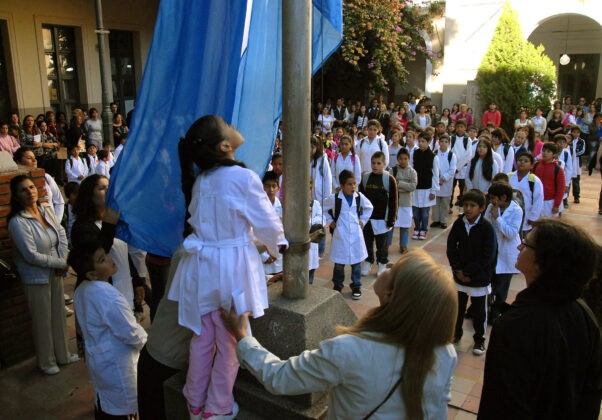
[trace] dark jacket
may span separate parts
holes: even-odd
[[[541,286],[534,283],[520,293],[510,308],[493,326],[485,364],[484,381],[478,419],[566,419],[585,420],[598,418],[602,385],[600,331],[594,320],[576,300],[554,302],[546,298]]]
[[[378,175],[371,172],[366,181],[366,185],[363,185],[363,179],[358,190],[365,195],[374,207],[370,219],[379,220],[384,220],[386,215],[386,221],[387,227],[393,227],[396,219],[398,205],[397,198],[397,184],[394,177],[385,171],[384,174],[388,175],[389,179],[389,187],[387,192],[383,184],[383,175]]]
[[[461,282],[454,274],[454,280],[459,284],[470,287],[483,287],[489,285],[494,272],[497,256],[497,241],[493,227],[481,214],[480,220],[470,229],[470,235],[467,234],[464,222],[464,216],[461,216],[456,219],[448,236],[447,245],[447,256],[453,271],[462,270],[465,275],[469,276],[471,281],[468,283]]]
[[[116,231],[116,226],[102,221],[102,229],[97,226],[94,220],[80,217],[76,219],[72,227],[71,236],[71,242],[74,247],[80,246],[82,244],[92,242],[99,242],[107,253],[111,250]]]

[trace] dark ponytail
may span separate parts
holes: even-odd
[[[224,157],[218,150],[218,146],[222,141],[226,139],[224,129],[228,126],[221,117],[214,115],[205,115],[194,122],[188,130],[184,138],[181,138],[178,144],[178,152],[180,161],[182,190],[185,198],[186,209],[190,205],[192,194],[192,190],[195,180],[195,164],[199,169],[199,174],[209,170],[217,168],[221,166],[238,166],[245,167],[244,163]],[[185,236],[193,231],[186,221],[184,234]],[[186,219],[191,216],[187,210]]]

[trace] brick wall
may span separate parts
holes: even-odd
[[[0,367],[4,368],[35,355],[31,328],[31,321],[29,316],[27,304],[20,281],[18,277],[13,280],[0,280]],[[10,211],[10,180],[17,175],[29,173],[34,179],[34,183],[38,188],[40,198],[46,196],[44,174],[44,169],[36,169],[30,170],[20,166],[18,171],[0,174],[0,258],[12,265],[12,243],[8,235],[7,218]]]

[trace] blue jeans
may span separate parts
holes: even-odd
[[[324,255],[326,247],[326,236],[325,236],[321,238],[318,244],[319,256],[321,257]]]
[[[392,242],[394,231],[394,227],[387,232],[387,238],[386,243],[387,249],[392,243]]]
[[[399,245],[400,247],[405,249],[408,245],[409,233],[409,229],[407,228],[399,228],[400,235],[399,240]]]
[[[344,285],[344,264],[339,264],[335,263],[333,271],[333,280],[335,290],[339,290],[343,289]],[[351,287],[352,289],[361,287],[361,263],[351,264]]]
[[[430,207],[426,207],[420,208],[413,206],[412,208],[413,212],[414,226],[415,231],[419,231],[428,232],[428,224],[430,209]]]
[[[494,300],[491,310],[500,313],[503,307],[508,295],[509,288],[513,274],[509,273],[502,274],[495,274],[492,279],[492,293]]]
[[[315,271],[316,271],[315,269],[311,269],[310,271],[309,269],[309,284],[313,284]]]

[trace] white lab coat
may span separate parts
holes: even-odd
[[[137,413],[137,364],[139,353],[147,339],[147,333],[136,321],[128,303],[118,290],[105,281],[83,281],[74,292],[74,305],[78,322],[81,328],[85,342],[86,360],[91,380],[104,412],[114,415],[124,415]]]
[[[95,169],[95,173],[101,175],[105,176],[106,178],[110,179],[110,169],[111,167],[109,163],[104,161],[99,161]]]
[[[361,221],[364,227],[369,220],[373,210],[371,202],[361,193],[355,192],[350,207],[343,193],[339,192],[330,196],[325,200],[323,211],[328,226],[334,220],[329,211],[330,209],[334,215],[335,201],[336,195],[342,200],[341,209],[331,241],[330,260],[335,263],[342,264],[356,264],[366,259],[368,255],[363,235],[363,230],[359,223]],[[359,193],[362,213],[359,219],[356,205],[356,197]]]
[[[324,218],[323,219],[322,209],[320,204],[317,200],[313,200],[313,204],[311,208],[310,223],[310,227],[315,224],[323,224]],[[309,258],[309,270],[316,269],[319,267],[319,247],[317,243],[310,243]]]
[[[543,190],[543,185],[540,179],[534,174],[529,174],[521,179],[519,180],[517,172],[509,174],[509,182],[512,187],[522,192],[525,209],[525,216],[523,226],[523,231],[530,231],[533,227],[527,222],[531,220],[535,221],[539,219],[542,211],[544,199]],[[533,193],[531,191],[529,184],[529,177],[532,175],[534,184]]]
[[[69,157],[65,162],[65,171],[67,178],[68,182],[72,182],[81,183],[83,179],[89,175],[87,165],[83,162],[81,157],[75,158],[73,156],[69,156]],[[81,179],[77,179],[80,175],[84,177]]]
[[[502,274],[519,273],[515,266],[519,252],[518,247],[521,243],[520,232],[520,227],[523,215],[522,209],[515,201],[511,201],[509,205],[499,217],[495,220],[491,215],[491,211],[493,206],[489,204],[485,213],[485,218],[490,221],[495,231],[498,245],[497,261],[496,266],[496,274]]]
[[[571,179],[573,175],[573,161],[572,152],[570,149],[571,146],[567,146],[566,148],[561,151],[558,157],[558,160],[565,172],[565,176],[566,186],[570,185]]]
[[[315,167],[313,164],[313,159],[310,165],[310,175],[313,180],[313,193],[311,198],[316,200],[321,203],[332,193],[332,174],[327,155],[324,153],[322,157],[318,158]]]
[[[332,168],[332,177],[334,188],[339,188],[340,186],[339,180],[338,178],[340,173],[344,170],[350,170],[355,176],[357,185],[359,185],[361,181],[362,168],[359,157],[356,155],[352,157],[351,151],[346,158],[340,153],[336,155],[331,164]]]
[[[64,199],[60,190],[53,177],[47,173],[45,173],[46,189],[46,193],[48,201],[52,206],[58,221],[61,222],[63,218],[65,208],[65,204]]]
[[[264,264],[264,270],[266,274],[275,274],[280,273],[283,269],[283,261],[282,254],[278,253],[276,255],[276,260],[269,264],[266,264],[265,261],[270,258],[269,252],[265,251],[261,254],[262,261]],[[278,217],[282,220],[282,206],[280,201],[276,196],[273,204],[272,205]]]
[[[364,137],[358,144],[355,150],[356,154],[359,156],[362,170],[364,172],[371,172],[371,159],[374,153],[381,151],[385,154],[386,167],[390,166],[389,165],[389,148],[384,138],[377,135],[370,143],[369,137]]]
[[[457,158],[453,152],[449,150],[445,152],[438,150],[436,157],[438,162],[439,174],[439,178],[444,180],[444,184],[440,185],[439,190],[436,194],[437,197],[451,197],[452,193],[453,181],[456,170]],[[448,153],[452,153],[451,161],[449,160]]]
[[[504,160],[501,154],[494,151],[492,151],[492,155],[494,159],[494,161],[497,165],[499,172],[505,172],[503,171],[504,165],[505,165]]]
[[[501,156],[503,163],[500,167],[502,172],[508,174],[513,170],[515,153],[514,148],[511,146],[508,147],[508,151],[506,155],[504,155],[504,144],[500,144],[495,152],[496,152]]]
[[[262,182],[253,171],[237,166],[219,168],[205,172],[198,176],[193,186],[191,202],[188,209],[191,215],[188,221],[195,231],[182,242],[187,254],[180,260],[168,296],[169,300],[179,301],[179,324],[201,335],[201,316],[220,308],[231,309],[232,292],[238,289],[244,292],[247,307],[255,317],[262,316],[268,305],[265,276],[260,256],[253,242],[255,238],[267,247],[272,255],[278,254],[278,245],[288,245],[281,222],[263,189]]]
[[[473,156],[471,144],[470,140],[467,141],[467,148],[464,147],[464,137],[468,138],[467,136],[459,137],[455,135],[451,137],[456,137],[454,146],[452,150],[456,156],[457,160],[457,170],[456,179],[465,179],[467,175],[470,162]]]

